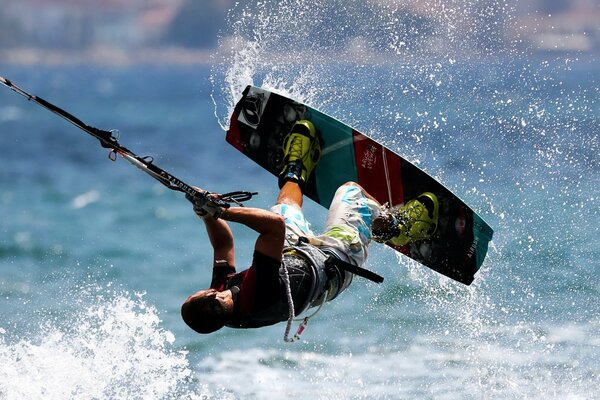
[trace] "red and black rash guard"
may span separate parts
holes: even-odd
[[[285,281],[283,277],[283,262],[287,265],[295,311],[297,314],[303,307],[312,288],[312,270],[305,260],[293,255],[284,255],[284,260],[280,262],[255,250],[251,267],[244,271],[236,273],[234,267],[214,266],[211,287],[219,291],[232,289],[234,304],[234,314],[232,318],[225,326],[235,328],[253,328],[271,325],[289,319],[289,310]]]

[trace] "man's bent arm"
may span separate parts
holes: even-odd
[[[224,220],[219,219],[215,220],[214,218],[208,216],[203,218],[209,239],[214,251],[214,261],[221,260],[225,260],[231,266],[235,266],[234,238],[230,228]]]
[[[276,260],[281,261],[285,235],[285,223],[283,217],[279,215],[269,211],[257,208],[243,207],[236,207],[224,210],[220,217],[225,220],[243,224],[254,230],[260,234],[255,245],[255,250]]]

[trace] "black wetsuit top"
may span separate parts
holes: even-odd
[[[255,251],[251,267],[244,271],[236,273],[234,266],[217,266],[213,268],[211,287],[220,291],[230,289],[232,290],[234,302],[234,314],[232,319],[225,325],[234,328],[253,328],[271,325],[279,322],[286,321],[289,317],[289,308],[284,277],[283,264],[287,265],[295,313],[299,313],[305,305],[313,284],[312,269],[307,261],[296,255],[284,255],[282,263],[259,252]]]

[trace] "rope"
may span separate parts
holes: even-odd
[[[291,292],[291,286],[289,278],[289,275],[286,264],[283,264],[284,275],[284,279],[286,286],[286,292],[288,303],[289,311],[289,315],[284,335],[284,341],[288,343],[293,342],[299,339],[299,334],[294,335],[294,338],[289,339],[289,335],[291,328],[292,323],[295,317],[293,298]],[[298,336],[298,339],[295,337]]]
[[[289,277],[289,273],[286,265],[283,262],[284,278],[286,289],[286,293],[288,302],[289,314],[284,335],[284,342],[291,343],[299,340],[307,325],[310,318],[314,317],[319,312],[326,301],[329,289],[325,290],[321,304],[318,306],[317,310],[310,315],[300,319],[295,319],[295,314],[293,297],[291,291],[291,285]],[[299,326],[297,331],[291,339],[289,336],[293,321],[302,321]],[[288,245],[290,241],[286,238]]]

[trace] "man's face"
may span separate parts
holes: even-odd
[[[207,289],[201,290],[193,294],[186,299],[186,302],[190,301],[197,298],[203,297],[214,298],[218,300],[227,310],[233,310],[233,301],[232,294],[230,290],[220,291],[211,288]]]

